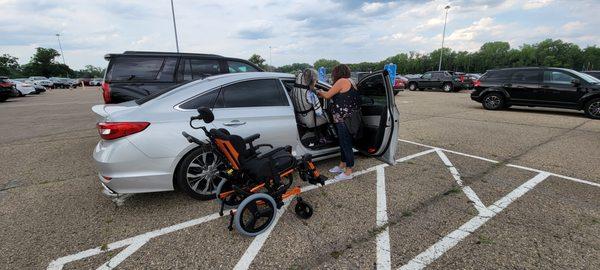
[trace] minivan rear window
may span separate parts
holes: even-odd
[[[165,62],[165,57],[129,57],[125,56],[123,57],[118,57],[112,60],[110,69],[107,73],[106,81],[141,81],[156,80],[159,75],[162,79],[163,75],[160,72]],[[171,61],[167,61],[170,68],[173,65]]]

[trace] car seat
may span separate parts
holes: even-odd
[[[317,80],[317,78],[309,78],[312,75],[307,75],[308,72],[312,72],[308,69],[302,72],[297,76],[296,81],[290,95],[291,97],[295,112],[297,123],[306,128],[312,129],[329,123],[329,120],[323,109],[322,105],[317,98],[313,105],[308,99],[309,91],[314,91],[309,88],[310,80]],[[320,111],[323,113],[316,113]]]

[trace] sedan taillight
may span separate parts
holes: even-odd
[[[103,122],[97,124],[98,131],[101,138],[105,140],[112,140],[134,134],[142,131],[146,129],[151,123],[145,122]]]
[[[473,86],[475,87],[479,87],[481,84],[480,80],[476,80],[475,82],[474,80]]]

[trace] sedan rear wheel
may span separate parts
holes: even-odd
[[[203,200],[207,200],[214,199],[216,190],[220,182],[225,179],[220,174],[221,170],[223,170],[224,163],[222,158],[220,155],[216,154],[208,147],[201,147],[193,150],[185,157],[178,168],[177,179],[176,178],[178,186],[194,199]]]
[[[588,102],[585,107],[585,113],[591,118],[596,119],[600,119],[600,98],[596,98]]]
[[[451,83],[445,83],[442,88],[444,92],[451,92],[453,89],[453,87]]]
[[[409,84],[409,90],[412,91],[418,90],[417,89],[417,85],[416,83],[413,83]]]

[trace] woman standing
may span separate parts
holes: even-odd
[[[352,178],[352,169],[354,165],[354,157],[352,139],[353,137],[347,124],[348,120],[355,114],[359,113],[361,98],[354,84],[350,78],[351,74],[348,65],[341,64],[333,68],[332,72],[333,86],[327,91],[320,91],[318,92],[321,97],[332,100],[333,104],[330,110],[337,130],[341,152],[341,163],[328,171],[339,174],[334,178],[340,180]]]

